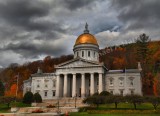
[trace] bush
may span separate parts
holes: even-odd
[[[30,104],[34,101],[33,93],[31,92],[26,92],[23,98],[23,103]]]
[[[103,91],[98,95],[103,96],[107,96],[112,95],[112,94],[106,91]]]
[[[39,103],[43,102],[42,101],[42,98],[40,94],[39,93],[35,93],[33,97],[34,97],[34,102]]]
[[[10,97],[2,96],[4,97],[0,97],[0,103],[4,104],[8,104],[7,105],[9,109],[11,102],[15,101],[15,98],[14,97]]]
[[[100,94],[97,92],[92,95],[93,96],[98,96]]]

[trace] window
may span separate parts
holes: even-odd
[[[124,86],[124,79],[125,78],[121,77],[119,79],[119,86]]]
[[[133,86],[133,80],[131,80],[130,83],[131,86]]]
[[[134,85],[134,77],[129,77],[129,86],[133,87]]]
[[[45,88],[48,88],[48,84],[49,80],[44,80],[45,84]]]
[[[84,57],[84,51],[82,51],[82,57]]]
[[[110,79],[110,86],[113,86],[113,79]]]
[[[56,87],[56,82],[57,81],[53,80],[53,87]]]
[[[94,58],[95,56],[95,51],[94,53]]]
[[[90,51],[88,51],[88,57],[90,57]]]
[[[44,94],[45,97],[47,97],[47,91],[45,91]]]
[[[131,95],[134,95],[134,90],[129,91],[131,92]]]
[[[37,88],[41,87],[40,86],[40,82],[42,81],[38,80],[37,81]]]
[[[48,86],[46,83],[45,87],[47,88]]]
[[[55,96],[55,92],[54,90],[52,95]]]
[[[123,90],[120,90],[120,95],[124,96],[123,95]]]
[[[39,86],[41,85],[37,84],[37,88],[41,87]]]

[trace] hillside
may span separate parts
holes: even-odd
[[[5,69],[0,72],[0,78],[5,84],[6,82],[6,96],[13,96],[16,94],[14,93],[16,86],[15,81],[15,77],[19,72],[20,77],[19,82],[19,89],[20,87],[18,94],[20,98],[22,95],[22,89],[23,81],[29,78],[31,74],[36,73],[38,67],[40,67],[43,71],[44,72],[48,73],[56,71],[55,70],[54,65],[56,65],[69,60],[73,59],[73,55],[66,55],[68,56],[63,56],[56,58],[50,57],[52,56],[47,56],[41,61],[39,61],[29,62],[22,65],[11,65]],[[137,68],[137,64],[138,60],[136,53],[137,49],[137,44],[135,43],[131,43],[133,44],[121,45],[117,47],[113,46],[108,48],[101,49],[99,54],[100,56],[100,62],[104,62],[105,66],[110,70],[113,69],[122,69],[126,68],[128,69]],[[145,75],[142,75],[143,90],[144,94],[150,95],[152,94],[159,95],[160,91],[159,93],[160,87],[159,89],[160,78],[158,74],[159,74],[160,68],[160,41],[155,41],[153,42],[149,42],[147,46],[149,50],[147,58],[147,68],[145,68]]]

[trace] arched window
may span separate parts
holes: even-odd
[[[88,57],[90,57],[90,51],[88,51]]]
[[[121,77],[119,79],[119,86],[124,86],[124,79],[125,78]]]
[[[82,51],[82,57],[84,57],[84,51]]]

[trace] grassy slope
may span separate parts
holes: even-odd
[[[10,108],[8,108],[7,104],[0,104],[0,113],[6,113],[10,112]],[[17,102],[16,105],[18,107],[30,107],[32,105],[28,104],[25,104],[21,102]],[[13,104],[12,102],[11,105]],[[14,104],[15,104],[15,103],[14,102]]]

